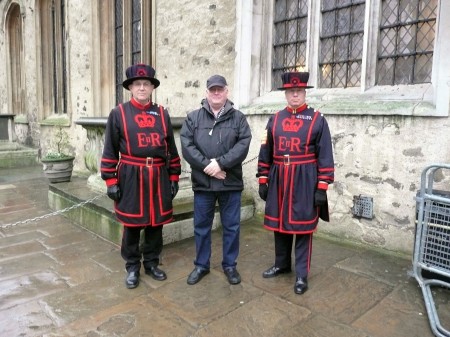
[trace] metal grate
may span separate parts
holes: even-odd
[[[383,0],[382,5],[380,29],[380,40],[378,49],[377,80],[377,85],[413,84],[431,82],[432,61],[433,57],[438,0],[414,0],[410,1],[398,0]]]
[[[364,23],[365,11],[365,0],[354,0],[336,1],[323,0],[321,9],[322,17],[322,24],[320,38],[320,57],[319,61],[320,73],[320,87],[327,88],[342,88],[359,86],[361,81],[361,70],[363,46]]]
[[[372,197],[364,196],[358,195],[360,196],[353,196],[353,201],[352,214],[357,217],[361,217],[371,219],[373,218],[373,199]]]
[[[424,219],[424,232],[422,236],[421,250],[421,262],[426,264],[429,267],[434,267],[442,270],[446,272],[450,272],[450,205],[434,201],[426,200],[425,204]]]
[[[281,74],[288,71],[295,71],[304,70],[306,62],[306,46],[308,30],[307,22],[308,14],[308,0],[275,0],[274,27],[273,53],[272,72],[272,81],[273,88],[281,87]]]

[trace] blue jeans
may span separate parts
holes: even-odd
[[[199,267],[206,269],[210,269],[211,245],[211,231],[213,222],[216,200],[218,202],[223,233],[222,239],[223,245],[223,253],[222,266],[224,269],[228,267],[235,267],[237,263],[236,261],[239,253],[240,221],[241,191],[214,192],[202,191],[194,191],[194,231],[196,247],[196,257],[194,264]]]

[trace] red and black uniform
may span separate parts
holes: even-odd
[[[116,215],[119,221],[127,228],[155,227],[155,234],[160,237],[162,225],[172,222],[173,214],[171,187],[170,181],[178,181],[181,170],[180,159],[175,143],[173,131],[168,111],[163,107],[153,103],[142,105],[133,98],[128,102],[119,105],[112,110],[107,121],[103,154],[101,161],[101,176],[106,182],[107,186],[117,184],[121,192],[121,198],[114,205]],[[129,264],[137,264],[137,257],[129,258],[130,253],[124,252],[122,246],[122,253]],[[158,238],[156,245],[158,250],[162,249],[162,238]],[[124,239],[128,235],[124,231]],[[138,235],[135,230],[134,236]],[[156,261],[156,257],[151,258]]]
[[[327,123],[322,114],[304,104],[296,110],[288,107],[271,116],[266,127],[266,133],[263,137],[259,154],[257,175],[259,182],[268,184],[268,192],[265,209],[264,227],[275,232],[276,251],[278,246],[289,246],[284,252],[276,252],[276,266],[282,268],[290,268],[290,258],[292,243],[292,235],[286,236],[276,234],[310,234],[315,232],[319,217],[328,222],[328,204],[320,208],[314,206],[314,195],[317,188],[327,189],[329,183],[334,182],[334,164],[330,131]],[[309,269],[312,235],[305,237],[297,237],[296,250],[296,260],[301,254],[303,261],[296,261],[297,277],[305,277]]]

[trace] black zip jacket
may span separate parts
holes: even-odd
[[[224,111],[217,120],[212,112],[206,99],[202,100],[202,107],[189,113],[184,122],[181,131],[181,138],[182,152],[184,159],[191,165],[191,170],[192,190],[197,191],[230,191],[243,190],[244,186],[243,181],[242,163],[245,159],[249,150],[251,139],[251,131],[245,116],[241,111],[234,109],[232,101],[226,100]],[[226,178],[222,180],[211,177],[203,172],[205,168],[215,157],[222,170],[226,171]]]

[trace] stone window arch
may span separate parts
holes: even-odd
[[[8,10],[6,17],[6,31],[8,54],[8,84],[10,113],[17,115],[15,116],[25,115],[25,106],[26,98],[24,81],[23,52],[23,42],[22,17],[20,7],[17,3],[12,3]]]
[[[67,85],[68,72],[66,56],[66,48],[67,44],[65,27],[66,21],[65,4],[65,0],[38,0],[36,9],[38,13],[37,20],[38,30],[37,47],[39,51],[37,56],[38,60],[38,83],[40,83],[40,87],[38,87],[38,93],[41,116],[41,120],[56,116],[68,117],[68,102],[67,104],[68,89]]]

